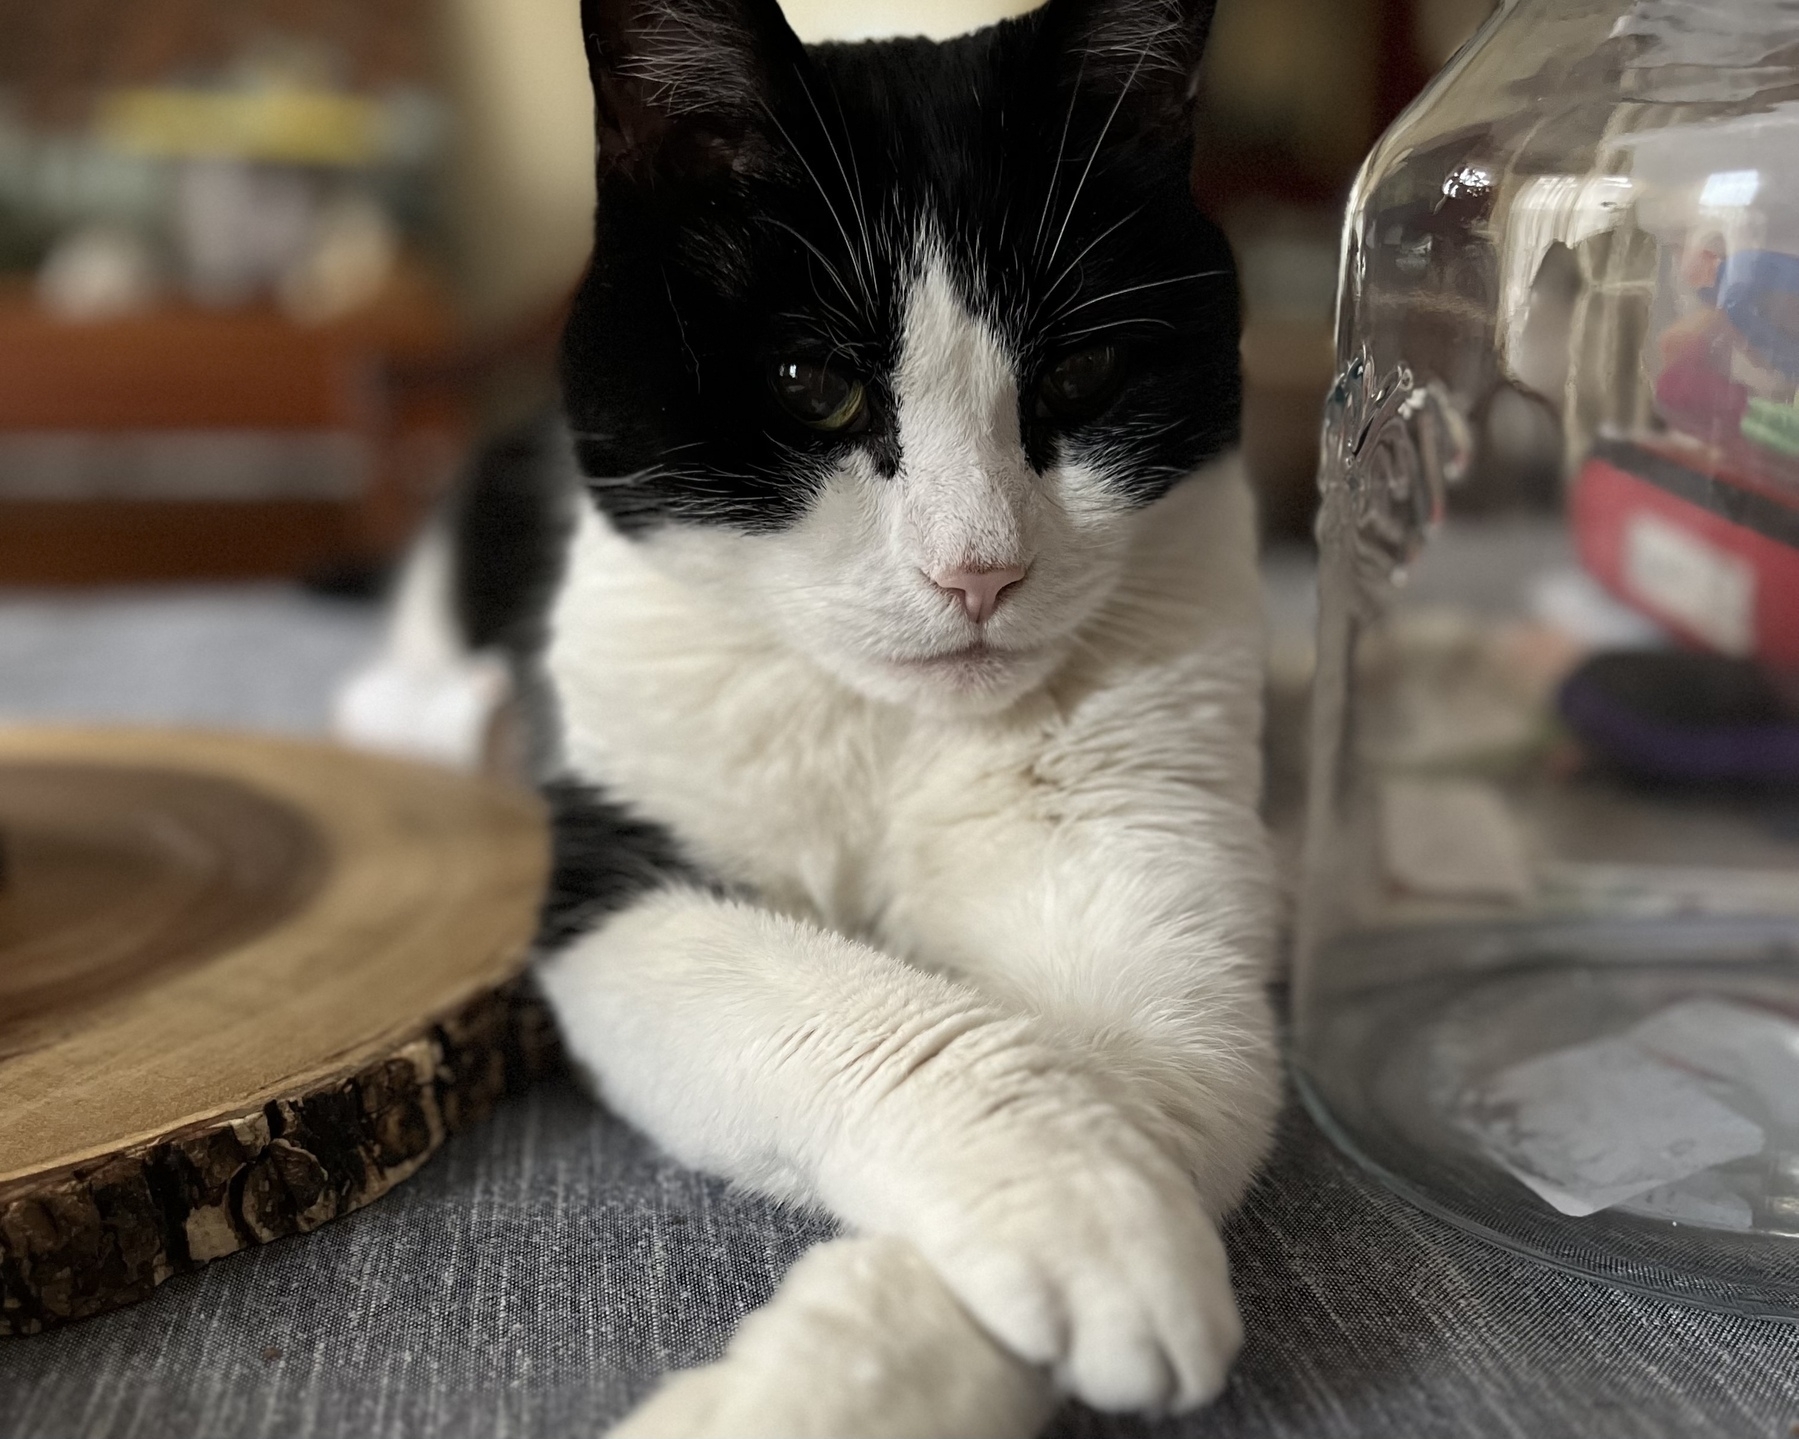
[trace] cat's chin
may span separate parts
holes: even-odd
[[[1001,712],[1044,683],[1060,661],[1060,646],[1042,646],[1029,649],[1007,649],[977,644],[950,651],[880,658],[861,657],[840,671],[840,677],[868,697],[943,718],[975,717]]]

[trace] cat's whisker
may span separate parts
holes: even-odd
[[[856,341],[852,337],[856,336],[862,328],[854,318],[833,304],[815,289],[814,295],[819,311],[815,314],[789,316],[816,323],[821,317],[836,324],[817,324],[817,328],[824,339],[831,345],[854,349]]]
[[[692,366],[696,390],[702,385],[700,361],[689,340],[686,326],[674,297],[672,285],[665,266],[662,270],[663,283],[671,314],[675,321],[677,333],[682,347]]]
[[[1059,179],[1066,147],[1066,143],[1085,70],[1086,57],[1083,53],[1071,91],[1055,159],[1050,170],[1050,183],[1047,189],[1032,251],[1033,261],[1040,256],[1042,243],[1059,184]]]
[[[1099,234],[1084,247],[1043,291],[1038,302],[1039,307],[1046,302],[1066,280],[1075,274],[1082,261],[1100,244],[1118,230],[1141,214],[1145,206],[1139,205]]]
[[[1149,49],[1147,45],[1139,54],[1092,148],[1081,176],[1065,210],[1063,222],[1044,268],[1052,267],[1087,180],[1115,119],[1134,83]]]
[[[1121,330],[1135,330],[1153,327],[1170,330],[1179,330],[1172,322],[1151,317],[1138,317],[1130,319],[1103,323],[1072,330],[1057,330],[1054,335],[1057,341],[1064,344],[1093,335],[1112,333]]]
[[[770,223],[792,235],[824,266],[830,277],[847,300],[853,305],[857,303],[857,296],[852,292],[835,266],[812,241],[794,226],[785,221],[771,217]]]
[[[1061,309],[1051,316],[1049,323],[1053,323],[1066,316],[1127,295],[1170,285],[1233,274],[1229,269],[1219,268],[1146,282],[1136,285],[1120,288]]]
[[[783,311],[776,317],[794,323],[797,335],[809,333],[816,336],[825,347],[854,354],[858,352],[862,327],[851,317],[831,303],[829,299],[814,290],[815,309],[805,311]]]
[[[858,159],[854,145],[850,140],[850,127],[842,106],[841,97],[834,85],[830,91],[846,138],[846,144],[854,177],[854,190],[858,205],[865,245],[868,241],[869,231],[866,215],[866,200]]]
[[[863,273],[860,258],[838,211],[817,173],[801,148],[773,110],[763,101],[762,110],[784,139],[805,170],[824,203],[842,239],[854,270],[862,284],[865,299],[873,294],[872,277]]]
[[[866,213],[858,188],[852,186],[841,155],[802,72],[798,77],[802,91],[805,95],[818,123],[820,131],[830,149],[858,225],[870,279],[878,272],[872,249]],[[846,133],[845,144],[853,152],[849,137]]]

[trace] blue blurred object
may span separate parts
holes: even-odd
[[[1736,252],[1723,260],[1718,279],[1718,306],[1744,337],[1785,375],[1799,381],[1799,256],[1768,249]]]

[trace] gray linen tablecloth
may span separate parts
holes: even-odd
[[[144,1303],[55,1333],[0,1341],[0,1436],[215,1439],[383,1439],[387,1436],[571,1436],[597,1433],[668,1369],[716,1356],[736,1319],[767,1296],[787,1265],[830,1227],[820,1219],[766,1205],[673,1165],[562,1080],[506,1104],[490,1121],[454,1139],[421,1174],[366,1211],[170,1282]],[[1226,1396],[1204,1414],[1151,1426],[1069,1409],[1054,1430],[1063,1439],[1149,1434],[1196,1439],[1433,1439],[1433,1435],[1533,1439],[1788,1439],[1799,1432],[1799,1327],[1706,1314],[1611,1290],[1484,1246],[1391,1197],[1342,1160],[1299,1111],[1289,1108],[1275,1160],[1228,1232],[1250,1339]],[[272,589],[0,602],[0,718],[93,716],[316,729],[328,685],[373,642],[372,612]]]

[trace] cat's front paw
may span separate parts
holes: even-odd
[[[909,1246],[894,1238],[837,1239],[813,1250],[796,1264],[771,1301],[744,1321],[723,1359],[669,1376],[650,1399],[609,1432],[608,1439],[915,1439],[921,1436],[1022,1439],[1039,1431],[1054,1405],[1047,1382],[979,1330],[933,1269]]]
[[[1221,1391],[1243,1337],[1222,1243],[1183,1175],[1153,1175],[1104,1146],[1049,1144],[1035,1151],[1021,1147],[1017,1161],[1036,1170],[971,1184],[959,1195],[955,1184],[921,1214],[911,1238],[985,1328],[1022,1357],[1049,1366],[1060,1387],[1103,1410],[1186,1410],[1207,1402]]]
[[[1243,1338],[1223,1244],[1186,1174],[1121,1113],[1064,1076],[993,1097],[988,1111],[924,1134],[927,1116],[890,1164],[870,1163],[857,1205],[868,1224],[909,1238],[986,1330],[1020,1357],[1049,1368],[1062,1388],[1099,1409],[1164,1411],[1193,1409],[1219,1394]]]

